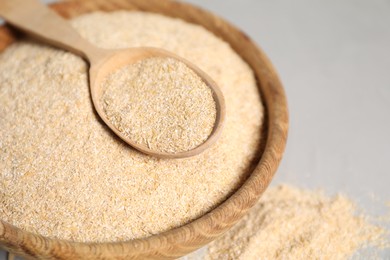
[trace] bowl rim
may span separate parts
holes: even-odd
[[[176,13],[175,17],[184,19],[191,23],[200,24],[200,17],[205,20],[201,25],[230,44],[233,48],[249,65],[255,73],[263,100],[265,111],[264,123],[266,130],[265,144],[257,164],[245,182],[229,197],[221,204],[206,214],[180,227],[145,238],[121,242],[86,243],[69,241],[50,238],[24,231],[5,222],[0,219],[0,247],[18,255],[30,258],[84,258],[93,257],[104,258],[108,257],[125,258],[175,258],[195,250],[213,240],[225,232],[246,214],[245,213],[253,206],[270,183],[283,155],[287,139],[288,123],[287,101],[283,87],[273,66],[262,50],[247,36],[234,26],[217,16],[191,4],[169,0],[113,0],[109,2],[116,4],[116,10],[125,9],[120,3],[140,11],[157,12],[166,11]],[[110,4],[102,0],[95,1],[91,0],[77,1],[76,0],[51,4],[51,7],[65,17],[74,16],[69,13],[76,8],[84,8],[83,12],[76,15],[100,9]],[[15,34],[6,26],[0,26],[0,52],[15,40]],[[172,13],[164,14],[173,17]],[[239,52],[236,46],[241,46]]]

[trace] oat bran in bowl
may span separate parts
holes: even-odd
[[[34,88],[39,99],[34,101],[37,106],[31,109],[23,122],[25,126],[36,123],[45,106],[49,106],[53,116],[45,114],[46,126],[39,136],[24,135],[22,127],[14,132],[30,139],[25,141],[32,143],[39,137],[41,142],[40,147],[58,145],[57,149],[50,151],[37,147],[30,155],[38,152],[37,158],[44,155],[55,159],[45,165],[48,171],[72,169],[68,174],[54,174],[56,182],[41,183],[24,181],[30,185],[37,183],[37,198],[26,197],[23,215],[8,216],[1,210],[0,216],[0,246],[18,255],[35,258],[81,259],[92,258],[172,258],[179,257],[204,245],[222,234],[238,221],[257,200],[268,185],[280,161],[285,145],[288,125],[287,108],[283,89],[276,73],[265,55],[242,33],[224,21],[207,12],[187,4],[165,1],[118,1],[84,1],[59,3],[52,6],[61,14],[67,17],[75,17],[96,11],[109,12],[90,14],[100,19],[110,19],[110,13],[121,10],[150,12],[181,19],[189,23],[202,26],[230,45],[215,47],[216,38],[205,36],[201,27],[150,14],[137,13],[139,19],[158,19],[159,23],[143,23],[143,31],[171,30],[177,38],[158,36],[145,33],[138,39],[121,38],[122,42],[131,41],[134,46],[154,37],[153,42],[177,52],[186,52],[179,46],[191,43],[186,50],[205,58],[196,61],[200,66],[209,64],[207,70],[214,79],[221,72],[229,78],[219,80],[230,106],[230,129],[228,125],[216,147],[193,159],[177,161],[151,159],[127,148],[104,128],[91,112],[81,119],[88,121],[95,132],[79,131],[58,121],[57,114],[68,113],[70,123],[80,119],[78,115],[72,118],[72,109],[88,110],[91,104],[84,102],[89,90],[82,88],[83,94],[58,87],[60,82],[79,84],[85,80],[85,66],[82,60],[70,54],[30,42],[4,49],[16,38],[9,29],[2,27],[0,32],[1,62],[7,59],[7,54],[13,58],[25,58],[25,65],[40,63],[57,69],[38,76],[22,66],[15,66],[18,73],[25,72],[19,80],[39,87],[45,76],[53,79],[52,89],[46,86],[47,100],[38,88]],[[33,161],[15,147],[6,147],[17,151],[12,155],[17,157],[20,176],[9,171],[2,173],[2,191],[6,189],[19,193],[10,186],[13,180],[40,179],[42,174],[34,171],[34,166],[44,170],[38,159]],[[98,223],[91,221],[99,218],[90,208],[100,210],[106,206],[98,201],[111,201],[110,207],[123,205],[128,199],[134,207],[129,210],[138,211],[139,220],[133,213],[134,221],[131,228],[120,229],[121,225],[103,214]],[[103,22],[101,28],[93,30],[94,24],[87,15],[75,19],[74,25],[84,37],[109,45],[121,44],[117,38],[107,39]],[[117,155],[111,159],[97,157],[102,153],[96,146],[89,147],[81,142],[75,143],[68,153],[80,151],[88,154],[75,161],[69,161],[56,153],[73,140],[86,140],[90,138],[96,143],[110,139],[107,151],[103,153],[106,157]],[[129,176],[121,172],[121,164],[113,164],[112,168],[117,170],[116,174],[107,175],[107,162],[115,162],[116,157],[125,158],[129,152],[132,156],[125,166],[132,168],[137,179],[133,182],[117,182]],[[55,201],[66,201],[69,214],[79,214],[84,217],[72,223],[63,211],[57,211],[53,204],[42,201],[40,197]],[[14,105],[29,103],[34,96],[19,96],[10,89],[6,95],[19,98],[6,100]],[[140,21],[127,18],[128,12],[115,13],[116,20],[106,25],[113,27],[123,25],[123,21]],[[239,55],[215,56],[213,60],[225,57],[217,67],[207,60],[219,53],[231,48]],[[8,72],[2,76],[2,88],[15,84],[16,78],[7,78]],[[86,168],[100,169],[87,177],[73,169]],[[247,80],[256,85],[255,79],[248,71],[250,67],[257,80],[257,89],[245,88],[248,84],[239,84]],[[97,186],[108,190],[106,197],[95,198]],[[47,139],[45,135],[56,136],[55,128],[60,126],[65,136]],[[9,195],[1,194],[0,201],[6,200],[8,205],[13,205]],[[184,188],[167,192],[164,184]],[[35,205],[27,202],[37,203],[36,209],[46,209],[44,215],[34,213]],[[61,227],[55,227],[56,220],[52,217],[63,216]],[[91,195],[78,198],[78,191],[86,191]],[[59,183],[77,183],[74,187],[62,187]],[[46,223],[54,224],[55,229],[63,231],[57,234]],[[183,28],[189,26],[198,33],[189,33]],[[202,46],[208,47],[209,56],[202,53]],[[137,188],[142,200],[134,201]],[[150,175],[139,175],[137,169],[141,172],[146,169]],[[261,123],[263,113],[260,96],[264,107],[264,124]],[[95,156],[101,160],[88,160],[88,156]],[[40,226],[33,222],[34,217],[40,221]],[[126,195],[124,187],[132,187]],[[89,226],[87,231],[77,224]],[[237,63],[241,67],[243,71],[237,71]],[[126,213],[126,209],[121,208],[117,211]],[[162,20],[164,27],[157,28]],[[10,170],[15,161],[10,160]],[[131,27],[137,28],[137,24],[131,23]],[[69,98],[60,98],[65,93]],[[169,218],[164,215],[177,217],[177,219]],[[141,206],[153,210],[145,211]],[[235,74],[234,84],[230,82]],[[188,39],[192,35],[195,42]],[[184,26],[176,27],[177,22]],[[45,48],[46,55],[40,49]],[[184,190],[190,186],[193,190]],[[155,204],[160,208],[154,210]],[[26,50],[29,55],[23,56]]]

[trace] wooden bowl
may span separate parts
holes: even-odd
[[[238,190],[222,204],[207,214],[181,227],[143,239],[112,243],[79,243],[49,238],[27,232],[0,220],[0,246],[11,253],[29,258],[83,259],[110,258],[120,259],[151,258],[176,258],[182,256],[203,246],[216,238],[225,232],[240,219],[257,201],[270,182],[280,162],[285,146],[288,127],[288,117],[286,100],[283,88],[273,67],[265,55],[247,36],[225,21],[208,12],[188,4],[175,2],[168,0],[110,0],[83,0],[52,4],[52,8],[65,17],[73,17],[85,13],[97,10],[112,11],[120,9],[145,11],[159,13],[169,16],[180,18],[188,22],[201,25],[230,44],[235,51],[249,64],[255,73],[266,111],[264,132],[266,136],[260,150],[258,162],[250,176]],[[18,37],[8,28],[3,25],[0,29],[0,52],[4,49]]]

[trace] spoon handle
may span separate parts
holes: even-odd
[[[81,37],[71,25],[64,19],[38,0],[0,0],[0,16],[6,20],[9,23],[23,31],[47,43],[66,50],[89,60],[103,50],[97,48]]]

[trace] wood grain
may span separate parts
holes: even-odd
[[[148,238],[116,243],[78,243],[67,241],[47,238],[42,236],[26,232],[0,220],[0,246],[17,255],[23,256],[27,259],[95,259],[99,258],[126,259],[157,259],[176,258],[195,250],[213,240],[225,232],[241,218],[256,202],[269,184],[280,162],[286,143],[288,127],[288,115],[285,94],[277,73],[266,56],[247,36],[225,21],[208,12],[187,4],[165,0],[82,0],[55,4],[51,7],[65,17],[73,17],[85,13],[97,10],[112,11],[120,9],[137,10],[160,13],[168,16],[180,18],[189,22],[202,25],[230,44],[235,51],[249,64],[255,73],[266,110],[266,119],[264,131],[266,136],[259,152],[259,159],[254,166],[251,174],[239,190],[214,210],[194,221],[186,225]],[[19,36],[6,27],[2,26],[0,30],[0,51],[4,49]]]

